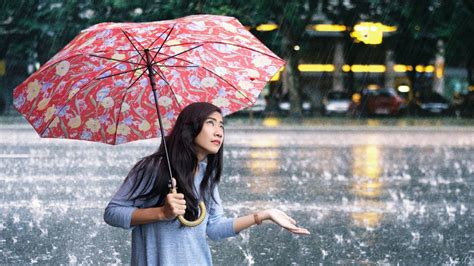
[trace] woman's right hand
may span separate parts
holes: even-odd
[[[163,208],[164,219],[169,220],[175,219],[178,215],[184,215],[185,213],[186,206],[186,202],[184,199],[184,194],[180,193],[169,193],[166,198]]]

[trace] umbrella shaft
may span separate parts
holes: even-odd
[[[149,77],[154,97],[155,105],[159,122],[159,125],[161,134],[162,144],[164,148],[166,157],[166,160],[169,172],[170,178],[168,187],[171,188],[172,186],[172,180],[171,178],[173,177],[171,168],[169,155],[165,139],[165,136],[160,112],[159,111],[158,97],[156,91],[156,85],[155,78],[153,74],[152,65],[152,60],[148,49],[145,49],[146,58],[147,62],[148,77]]]
[[[153,70],[152,66],[153,62],[151,61],[153,61],[150,54],[148,49],[145,49],[146,61],[147,68],[148,72],[148,74],[153,91],[154,90],[156,90],[155,86],[156,84],[155,78],[153,74]]]

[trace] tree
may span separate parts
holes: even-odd
[[[394,52],[395,62],[407,65],[412,67],[406,72],[412,86],[410,99],[414,99],[414,95],[425,90],[431,89],[421,83],[421,79],[424,78],[422,73],[416,71],[416,65],[426,65],[432,62],[439,49],[437,45],[440,40],[445,41],[451,36],[452,30],[450,22],[454,13],[455,1],[434,0],[426,1],[415,4],[411,2],[399,1],[389,1],[381,0],[379,5],[384,7],[382,12],[378,15],[380,20],[387,24],[397,26],[397,30],[393,36],[388,40],[388,45]]]
[[[323,8],[323,12],[332,23],[340,25],[344,25],[347,27],[347,31],[343,33],[341,40],[344,46],[344,55],[346,64],[351,65],[360,64],[361,57],[358,53],[359,51],[364,50],[363,57],[367,56],[374,47],[372,45],[368,45],[361,43],[356,43],[354,39],[351,37],[350,33],[354,28],[357,23],[373,19],[375,21],[379,21],[377,15],[381,8],[376,1],[357,1],[349,2],[341,0],[337,1],[332,1],[324,0]],[[355,91],[354,73],[351,71],[347,73],[348,77],[346,86],[351,93]]]
[[[10,100],[11,90],[27,77],[39,64],[43,64],[67,44],[82,30],[96,23],[110,21],[140,21],[157,20],[165,18],[172,18],[171,3],[165,5],[157,2],[134,0],[108,0],[100,1],[90,0],[86,1],[76,0],[61,1],[45,0],[20,0],[18,1],[5,1],[0,12],[0,36],[3,40],[0,44],[0,59],[5,60],[7,67],[6,71],[7,77],[0,77],[0,86],[7,89],[8,100]]]
[[[457,0],[455,3],[455,11],[451,23],[448,24],[449,28],[452,33],[447,40],[446,47],[446,61],[450,64],[459,66],[463,66],[466,70],[469,86],[474,86],[474,50],[471,48],[474,47],[474,24],[470,21],[474,15],[474,2],[467,0]]]
[[[271,38],[266,40],[270,47],[283,57],[287,62],[282,78],[284,87],[288,90],[290,103],[291,104],[290,115],[297,117],[302,117],[301,102],[300,73],[298,69],[299,59],[299,53],[293,48],[297,45],[300,45],[305,42],[306,34],[305,36],[306,27],[311,21],[316,11],[316,7],[319,1],[311,0],[290,0],[284,1],[262,0],[255,0],[247,2],[245,10],[249,12],[242,17],[243,22],[249,25],[257,25],[270,22],[277,24],[279,28]],[[273,45],[270,43],[278,43],[278,45]]]

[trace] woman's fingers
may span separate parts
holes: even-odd
[[[168,210],[169,216],[170,219],[174,218],[179,215],[183,215],[185,214],[186,206],[186,202],[184,199],[184,195],[181,193],[171,193],[167,195],[166,204]]]
[[[285,218],[291,223],[295,225],[296,225],[296,221],[285,213],[281,211],[277,210],[276,211]]]
[[[180,193],[175,193],[177,194],[172,193],[169,195],[173,195],[171,196],[177,199],[184,199],[184,194]]]
[[[292,225],[292,226],[285,227],[285,229],[286,229],[293,233],[300,234],[304,234],[309,235],[310,233],[307,229],[295,226],[296,225]]]
[[[289,231],[296,234],[309,235],[310,233],[307,229],[298,227],[296,225],[296,221],[285,213],[281,211],[275,209],[271,209],[273,210],[270,210],[272,220],[276,223],[278,224]]]
[[[292,218],[288,216],[287,216],[290,222],[294,225],[296,225],[296,221]]]
[[[178,215],[184,215],[185,214],[185,210],[183,209],[179,209],[175,210],[176,217]]]
[[[180,206],[186,205],[186,201],[184,200],[178,199],[174,199],[172,202],[172,204]]]
[[[284,227],[284,228],[293,233],[297,234],[310,235],[310,233],[307,229],[298,227],[292,224],[292,225]]]
[[[182,194],[174,194],[170,193],[172,194],[168,194],[167,198],[168,202],[175,204],[181,205],[185,205],[186,203],[186,201],[184,199],[184,195]]]
[[[297,228],[289,231],[296,234],[309,235],[310,235],[310,233],[307,229],[303,228]]]

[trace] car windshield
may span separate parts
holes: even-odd
[[[425,94],[420,96],[419,99],[420,101],[425,102],[434,102],[445,103],[446,101],[441,95],[434,93],[430,94]]]
[[[378,95],[380,96],[387,97],[391,97],[396,95],[395,91],[392,89],[379,89],[377,92]]]
[[[342,92],[329,92],[327,96],[328,99],[333,100],[341,100],[350,99],[350,97],[348,93]]]

